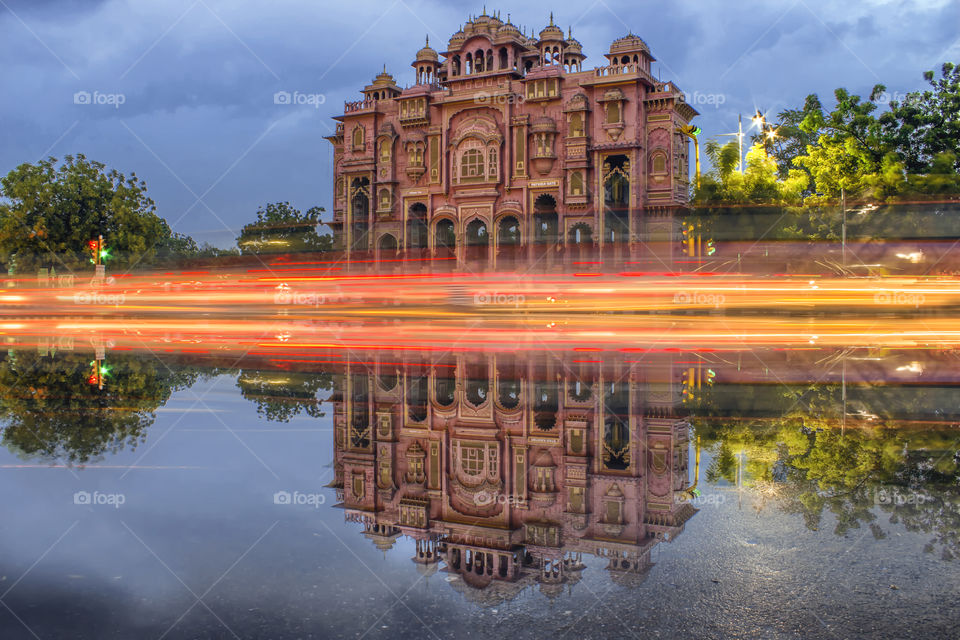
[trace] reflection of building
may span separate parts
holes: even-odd
[[[656,380],[636,378],[626,370],[576,363],[573,370],[554,364],[533,365],[505,356],[461,357],[432,364],[378,365],[375,371],[348,369],[335,396],[335,485],[349,520],[362,522],[365,534],[379,549],[389,549],[401,534],[417,541],[414,561],[422,573],[434,573],[440,566],[463,579],[452,583],[480,602],[502,602],[532,583],[550,595],[579,580],[583,552],[607,558],[611,578],[621,584],[639,584],[650,565],[650,550],[660,541],[677,536],[695,510],[683,497],[688,473],[688,424],[674,413],[680,397],[670,368]]]
[[[652,54],[642,38],[629,34],[612,42],[605,67],[582,70],[583,54],[580,43],[551,22],[536,37],[526,35],[508,21],[486,13],[469,21],[451,37],[444,53],[425,45],[414,59],[415,84],[401,89],[385,68],[363,91],[363,100],[347,103],[330,141],[334,144],[334,231],[340,246],[349,251],[371,251],[384,260],[403,252],[456,255],[458,259],[483,263],[514,257],[627,241],[659,230],[644,227],[667,207],[686,202],[688,191],[688,142],[676,129],[698,115],[673,83],[657,81],[651,73]]]

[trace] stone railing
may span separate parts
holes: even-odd
[[[364,99],[357,101],[351,101],[345,102],[344,112],[347,113],[373,108],[377,105],[377,100],[373,99]]]
[[[596,77],[605,77],[634,74],[647,79],[653,82],[652,76],[638,63],[629,63],[625,64],[616,64],[600,67],[595,67],[594,72]]]

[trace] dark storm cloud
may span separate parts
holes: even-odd
[[[0,172],[47,154],[83,153],[146,180],[161,212],[180,230],[225,245],[263,202],[286,199],[303,208],[318,204],[329,207],[331,150],[325,139],[344,100],[353,100],[384,64],[402,86],[412,82],[410,62],[427,33],[438,51],[468,16],[482,12],[482,3],[399,0],[338,2],[305,0],[262,3],[213,0],[1,1],[0,11],[0,78],[9,95],[0,105]],[[706,137],[735,130],[737,114],[760,108],[771,113],[801,104],[806,94],[816,92],[829,104],[832,91],[839,85],[864,94],[879,80],[901,93],[922,86],[921,72],[960,56],[955,25],[960,23],[960,7],[954,1],[904,2],[878,0],[850,3],[804,0],[777,2],[730,2],[694,0],[667,4],[603,1],[577,7],[535,2],[487,7],[536,33],[548,23],[550,12],[565,32],[570,25],[588,56],[586,68],[603,64],[610,41],[631,31],[645,38],[659,61],[653,71],[665,80],[674,80],[695,102]],[[276,91],[298,92],[312,101],[300,107],[273,103]]]

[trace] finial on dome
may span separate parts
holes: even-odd
[[[568,27],[569,33],[568,38],[572,39],[572,25]]]
[[[554,20],[553,13],[551,10],[550,17],[550,26],[554,26]]]
[[[426,41],[425,46],[428,47],[429,47],[429,35],[427,34],[425,39]]]
[[[483,5],[483,11],[482,16],[486,16],[487,15],[486,11],[486,7],[487,6]]]
[[[510,23],[511,15],[512,14],[508,13],[508,18],[507,22]]]

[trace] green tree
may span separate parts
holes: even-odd
[[[180,367],[172,371],[155,360],[127,355],[111,355],[106,366],[108,371],[102,390],[88,381],[92,368],[92,355],[62,351],[51,357],[24,351],[15,351],[5,357],[0,364],[0,416],[5,424],[1,438],[4,445],[24,458],[83,464],[100,459],[107,453],[116,453],[125,448],[133,448],[145,438],[147,429],[154,422],[156,409],[166,403],[173,391],[189,387],[200,375],[192,369]]]
[[[274,422],[287,422],[294,417],[303,413],[311,417],[318,418],[324,415],[320,408],[324,399],[318,398],[318,391],[331,391],[333,387],[333,375],[329,373],[307,373],[280,371],[241,371],[237,383],[243,397],[256,403],[258,415]]]
[[[242,254],[260,254],[311,251],[318,252],[331,250],[333,245],[332,235],[316,233],[324,209],[320,207],[313,207],[304,213],[292,207],[289,202],[268,203],[257,211],[257,220],[244,226],[237,240],[237,244]]]
[[[744,172],[737,171],[739,160],[739,147],[735,141],[722,146],[714,140],[708,140],[704,149],[714,168],[701,178],[700,186],[693,199],[699,204],[722,204],[726,203],[747,204],[782,204],[787,205],[800,204],[809,178],[802,172],[793,168],[785,180],[778,180],[778,170],[775,158],[769,155],[762,144],[753,145],[746,154]]]
[[[146,195],[146,185],[133,174],[129,178],[79,154],[65,157],[61,165],[52,157],[34,164],[24,163],[0,179],[0,192],[9,201],[0,206],[0,261],[22,272],[29,272],[39,267],[54,267],[71,271],[91,266],[86,243],[101,234],[110,253],[112,265],[121,268],[150,263],[157,257],[158,248],[171,241],[173,234],[165,221],[156,215],[154,202]]]
[[[960,171],[960,67],[948,62],[941,66],[941,77],[937,80],[933,71],[925,71],[924,78],[931,88],[927,90],[908,93],[903,100],[889,102],[890,110],[879,117],[881,128],[888,137],[908,173],[924,174],[931,171],[939,156],[949,154],[954,172]]]

